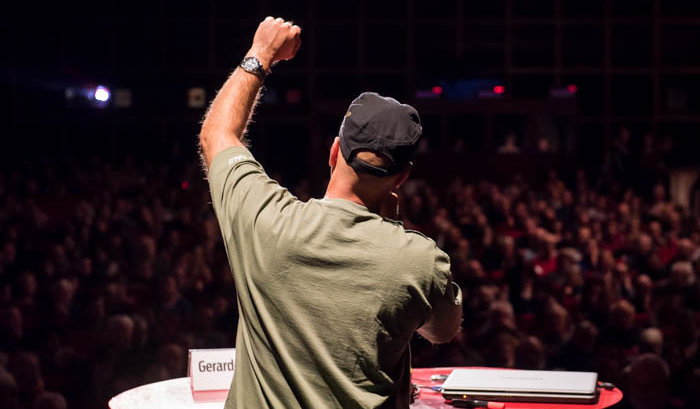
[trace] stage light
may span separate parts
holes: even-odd
[[[504,94],[505,92],[505,87],[502,85],[497,85],[493,87],[493,92],[496,94]]]
[[[416,98],[423,99],[437,99],[442,97],[444,90],[441,85],[437,85],[426,89],[422,89],[416,90]]]
[[[95,90],[94,93],[94,99],[100,102],[105,102],[109,101],[111,94],[108,88],[105,87],[101,85],[98,85]]]
[[[570,84],[565,86],[551,87],[550,90],[550,98],[566,99],[570,99],[575,98],[578,91],[578,86],[574,84]]]

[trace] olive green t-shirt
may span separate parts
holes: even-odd
[[[454,306],[456,294],[450,282],[449,258],[432,241],[419,233],[405,230],[400,223],[383,218],[360,205],[341,199],[299,200],[266,175],[262,167],[246,148],[232,147],[221,152],[214,158],[209,171],[210,190],[233,274],[238,297],[239,319],[236,344],[235,373],[225,408],[408,408],[410,388],[410,359],[409,342],[414,332],[432,314]]]

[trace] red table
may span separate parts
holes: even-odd
[[[417,385],[427,386],[421,388],[420,396],[415,403],[411,405],[411,408],[429,409],[454,409],[455,407],[446,403],[440,392],[429,389],[429,387],[440,386],[443,381],[432,381],[430,376],[437,375],[449,375],[455,367],[439,367],[437,368],[414,368],[412,372],[412,382]],[[614,390],[601,389],[600,397],[596,404],[562,404],[505,402],[505,409],[602,409],[613,405],[621,400],[623,395],[619,389],[615,388]]]
[[[189,378],[178,378],[165,381],[148,384],[126,391],[114,397],[109,403],[110,409],[222,409],[225,402],[195,403],[192,398]],[[421,389],[421,393],[415,403],[411,404],[411,409],[456,409],[451,405],[447,404],[440,393],[429,389],[430,386],[440,386],[443,381],[430,381],[431,375],[446,375],[456,368],[448,367],[441,368],[414,368],[412,372],[412,380],[414,384],[428,386]],[[621,400],[622,394],[618,389],[613,390],[602,390],[598,403],[594,405],[578,404],[561,404],[519,403],[509,402],[505,403],[505,409],[601,409],[612,405]]]

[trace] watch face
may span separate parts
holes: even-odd
[[[248,71],[255,72],[261,71],[261,64],[253,57],[248,57],[250,58],[245,58],[242,62],[241,66],[246,70]]]

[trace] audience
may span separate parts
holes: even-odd
[[[237,320],[234,288],[215,219],[210,209],[207,186],[193,156],[191,163],[171,168],[166,162],[145,164],[129,159],[123,163],[109,163],[95,158],[79,165],[79,161],[59,160],[0,173],[0,352],[0,391],[4,407],[26,409],[35,408],[101,408],[113,395],[147,382],[186,376],[187,349],[234,346]]]
[[[604,184],[589,171],[580,170],[568,180],[553,170],[544,181],[527,181],[516,175],[510,183],[495,184],[484,174],[468,182],[456,176],[442,189],[420,179],[409,180],[402,190],[401,217],[406,227],[426,233],[451,255],[454,276],[464,291],[464,329],[451,343],[435,346],[417,336],[412,342],[413,366],[495,366],[517,368],[598,371],[602,380],[612,382],[624,390],[626,398],[619,406],[637,409],[696,407],[700,374],[697,321],[700,313],[700,222],[670,202],[664,183],[653,183],[647,192],[631,181],[628,131],[622,130],[601,173]],[[129,157],[122,164],[94,159],[81,162],[66,159],[0,172],[0,395],[7,408],[103,408],[113,395],[145,383],[185,376],[188,348],[234,347],[237,316],[234,287],[205,182],[194,157],[142,162]],[[514,136],[507,137],[503,152],[516,153]],[[309,198],[309,183],[301,182],[294,193]],[[655,156],[645,139],[645,160],[652,161]]]

